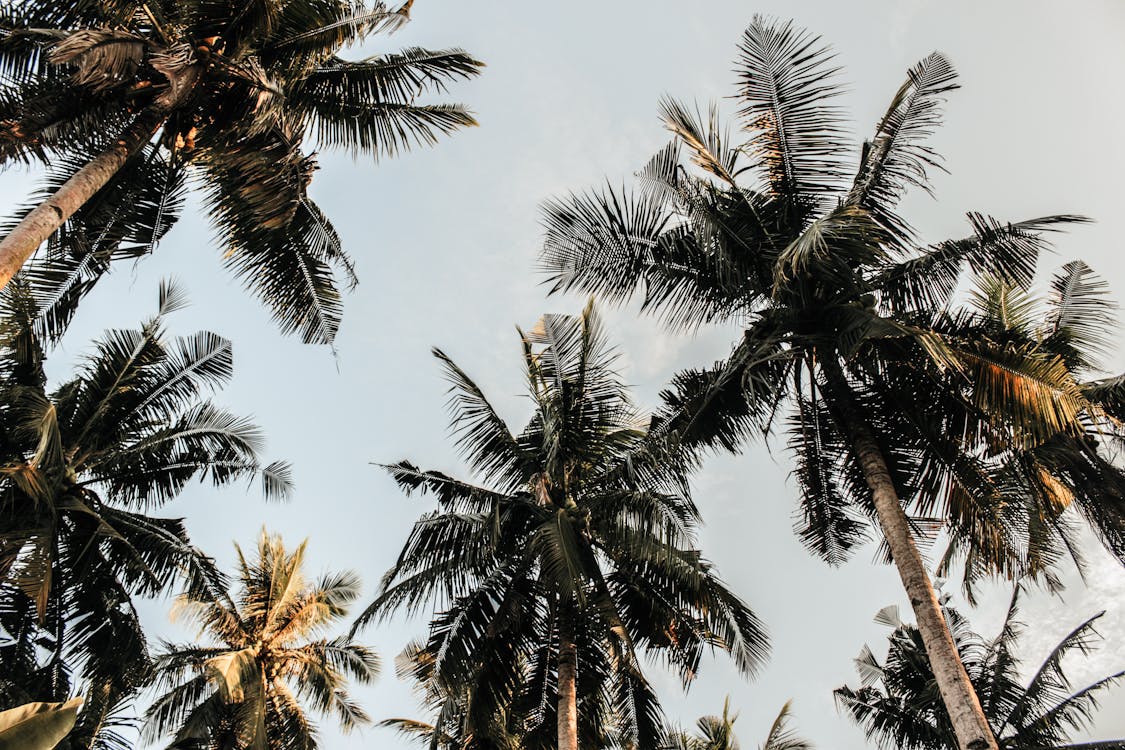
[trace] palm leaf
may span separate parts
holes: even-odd
[[[28,704],[0,712],[0,748],[7,750],[52,750],[69,732],[76,722],[77,714],[83,703],[83,698],[75,698],[65,703],[36,703]]]
[[[913,257],[887,267],[874,278],[874,283],[893,310],[905,312],[947,306],[964,271],[968,270],[980,276],[995,277],[1010,285],[1026,289],[1030,285],[1039,256],[1050,247],[1049,232],[1059,231],[1067,225],[1088,221],[1083,217],[1071,215],[1058,215],[1012,223],[1006,223],[985,215],[971,213],[969,219],[974,231],[971,236],[934,245]]]
[[[812,744],[798,736],[794,730],[788,726],[791,716],[791,701],[785,704],[775,719],[762,746],[762,750],[812,750]]]
[[[545,269],[552,273],[553,292],[579,288],[588,293],[620,302],[626,300],[641,283],[640,270],[644,268],[669,220],[662,200],[649,194],[630,195],[607,188],[603,192],[571,196],[545,204],[543,219],[547,232],[541,259]]]
[[[1107,298],[1108,284],[1096,275],[1094,271],[1081,261],[1073,261],[1064,265],[1051,281],[1046,333],[1049,346],[1058,347],[1072,369],[1083,370],[1096,366],[1097,360],[1108,352],[1113,341],[1110,331],[1115,327],[1114,306]]]
[[[787,201],[797,218],[801,219],[821,204],[827,194],[839,190],[842,173],[840,158],[845,149],[840,110],[830,101],[842,91],[834,79],[838,69],[830,66],[833,54],[817,37],[799,29],[792,22],[782,23],[756,16],[740,42],[738,63],[740,114],[751,134],[746,150],[761,166],[770,190]]]
[[[528,458],[504,421],[496,412],[476,383],[442,351],[435,348],[432,353],[441,362],[450,386],[449,408],[453,415],[451,426],[458,445],[474,470],[479,472],[484,482],[495,482],[504,491],[513,491],[528,479],[525,474]]]
[[[888,227],[905,239],[909,234],[909,227],[892,212],[907,188],[914,186],[929,191],[928,169],[941,167],[940,157],[925,142],[941,123],[941,105],[947,93],[958,88],[956,71],[946,58],[935,52],[923,59],[909,70],[907,80],[896,93],[887,111],[879,123],[872,141],[865,143],[859,169],[847,199],[847,203],[868,208]]]
[[[738,170],[737,162],[739,151],[729,146],[729,133],[724,132],[719,125],[719,115],[717,107],[712,103],[705,121],[699,112],[690,112],[684,105],[666,97],[660,103],[660,115],[666,127],[691,153],[691,161],[702,170],[736,188],[735,180]]]

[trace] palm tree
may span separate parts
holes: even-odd
[[[740,744],[732,728],[739,715],[730,715],[729,697],[724,702],[722,716],[703,716],[697,722],[697,734],[690,734],[681,730],[669,733],[668,742],[663,746],[663,750],[740,750]],[[790,715],[790,702],[786,702],[772,724],[764,742],[759,746],[759,750],[812,750],[813,745],[800,737],[788,726]]]
[[[703,716],[696,723],[697,730],[694,735],[682,730],[669,731],[664,750],[740,750],[740,745],[734,732],[733,726],[738,717],[737,713],[731,716],[729,696],[724,700],[722,716]],[[788,703],[782,711],[787,712]]]
[[[801,489],[803,542],[831,563],[840,563],[876,524],[908,594],[963,750],[997,747],[953,643],[914,535],[945,528],[957,537],[955,550],[975,552],[969,573],[1048,567],[1021,556],[1021,527],[1003,525],[1005,502],[1015,494],[1066,485],[1068,493],[1038,494],[1072,501],[1118,556],[1125,559],[1125,483],[1113,465],[1098,455],[1096,433],[1121,406],[1121,381],[1081,384],[1081,369],[1047,342],[976,336],[981,328],[949,308],[964,270],[999,280],[1008,289],[1026,289],[1051,232],[1082,219],[1056,215],[1012,224],[971,213],[972,234],[924,247],[896,206],[909,187],[928,189],[927,172],[941,161],[924,140],[940,122],[942,98],[957,86],[954,68],[936,52],[914,66],[862,151],[854,178],[847,179],[848,145],[836,96],[841,92],[831,52],[818,38],[791,25],[756,17],[741,39],[737,94],[746,141],[733,144],[713,108],[706,118],[673,101],[662,102],[662,115],[674,139],[644,167],[640,191],[605,190],[552,202],[546,209],[547,236],[542,258],[557,291],[576,289],[622,303],[639,293],[644,311],[660,314],[672,328],[693,328],[721,321],[744,329],[730,355],[710,368],[682,372],[666,393],[665,434],[687,448],[736,450],[753,433],[769,434],[786,411]],[[1047,455],[1053,442],[1066,443],[1067,472],[1086,471],[1081,482],[1046,471],[1015,475],[1003,466],[1033,450]],[[1065,315],[1083,318],[1086,331],[1103,323],[1064,301]],[[1048,526],[1069,523],[1060,503],[1044,518]]]
[[[397,730],[399,734],[426,747],[444,750],[524,750],[526,723],[514,711],[506,710],[501,716],[493,717],[487,732],[477,732],[471,722],[469,712],[477,687],[469,684],[443,684],[434,669],[437,660],[424,642],[412,642],[396,659],[396,674],[400,679],[412,681],[424,707],[434,718],[433,723],[407,718],[391,718],[380,721],[379,726]],[[527,691],[526,684],[513,692]]]
[[[1020,588],[1016,587],[1002,628],[995,638],[987,639],[970,630],[968,622],[955,610],[947,609],[960,653],[1000,746],[1012,750],[1118,749],[1125,747],[1125,739],[1096,742],[1071,742],[1070,733],[1089,729],[1101,692],[1125,678],[1123,670],[1076,690],[1063,665],[1073,665],[1073,654],[1089,655],[1100,639],[1094,627],[1105,612],[1092,616],[1066,635],[1050,652],[1025,686],[1021,679],[1021,661],[1016,653],[1025,627],[1018,619]],[[856,661],[862,684],[857,690],[845,686],[835,690],[836,701],[879,747],[907,750],[941,750],[958,747],[948,716],[935,691],[933,674],[917,627],[899,622],[895,606],[881,611],[876,621],[892,626],[887,657],[882,665],[866,645]]]
[[[181,210],[189,174],[199,179],[206,207],[225,252],[224,261],[272,310],[285,332],[298,331],[306,342],[331,343],[340,321],[339,275],[354,281],[353,267],[329,221],[306,193],[317,161],[302,145],[309,138],[322,148],[391,156],[476,122],[460,105],[420,103],[417,97],[478,73],[482,64],[463,51],[413,48],[354,61],[339,56],[342,49],[375,34],[394,30],[408,19],[410,2],[393,11],[377,0],[369,6],[354,0],[269,0],[251,4],[234,0],[116,0],[99,4],[76,0],[29,0],[0,8],[0,162],[39,161],[54,165],[46,186],[0,240],[0,289],[12,278],[45,241],[48,253],[27,273],[41,299],[58,301],[83,295],[108,269],[111,261],[150,253]]]
[[[641,669],[640,654],[649,651],[679,670],[685,683],[694,677],[705,648],[729,651],[742,673],[751,673],[766,656],[766,637],[755,615],[721,581],[693,544],[699,514],[689,495],[682,461],[649,436],[650,420],[639,415],[612,367],[615,359],[591,305],[578,317],[547,315],[530,332],[521,334],[533,414],[525,429],[512,433],[471,378],[440,351],[434,350],[452,385],[453,430],[481,484],[418,468],[407,460],[388,468],[405,491],[434,494],[441,508],[419,519],[395,564],[385,575],[379,596],[356,624],[403,609],[414,612],[432,603],[439,605],[426,647],[433,659],[433,679],[450,692],[469,686],[472,694],[464,713],[472,733],[488,735],[496,722],[506,726],[511,713],[526,724],[525,748],[598,747],[610,741],[652,748],[662,736],[659,704]]]
[[[958,457],[965,479],[948,490],[948,545],[936,572],[947,576],[958,562],[963,567],[966,593],[973,602],[973,580],[998,571],[1013,579],[1041,580],[1055,591],[1061,587],[1054,570],[1061,559],[1069,558],[1082,570],[1079,516],[1118,559],[1125,559],[1125,475],[1117,465],[1110,443],[1121,436],[1124,379],[1096,380],[1100,361],[1109,350],[1116,325],[1107,285],[1082,261],[1071,261],[1050,278],[1045,296],[997,275],[980,276],[969,292],[967,305],[937,314],[930,325],[948,340],[958,343],[959,355],[970,368],[968,382],[989,377],[983,367],[1020,369],[1031,382],[1053,391],[1054,410],[1043,410],[1034,393],[1017,393],[1003,410],[993,409],[986,388],[967,388],[963,373],[941,373],[930,383],[914,384],[916,398],[939,400],[949,394],[960,395],[962,404],[975,397],[974,405],[990,418],[983,431],[991,442],[986,453]],[[932,499],[940,493],[931,491],[922,496],[922,512],[931,513]],[[961,414],[949,424],[956,426],[974,425],[973,416]],[[953,414],[956,404],[942,404]],[[965,497],[975,489],[978,498]],[[1007,386],[1020,385],[1014,377]]]
[[[17,282],[4,289],[8,313],[0,322],[0,624],[2,660],[0,694],[6,706],[32,701],[63,701],[77,684],[87,699],[77,728],[67,741],[87,747],[95,732],[104,743],[121,716],[120,710],[145,677],[149,655],[132,597],[158,595],[171,580],[199,586],[216,575],[208,558],[192,546],[182,519],[153,516],[150,511],[175,497],[194,477],[221,484],[260,476],[267,499],[284,497],[289,491],[288,467],[282,462],[263,466],[258,459],[263,437],[255,425],[212,404],[206,394],[232,377],[231,343],[208,331],[172,340],[166,336],[164,318],[184,304],[184,297],[172,284],[161,285],[159,311],[139,329],[108,331],[81,363],[75,376],[49,391],[44,370],[44,350],[31,322],[36,309]]]
[[[333,717],[346,731],[371,721],[364,710],[348,695],[349,679],[363,685],[374,681],[380,667],[374,652],[346,637],[320,637],[343,619],[359,592],[359,579],[352,571],[328,575],[311,582],[302,570],[307,541],[288,553],[280,537],[263,531],[258,540],[256,560],[248,560],[237,545],[239,590],[233,597],[220,587],[190,590],[179,599],[173,616],[197,625],[210,641],[203,644],[166,644],[154,665],[156,689],[166,691],[146,711],[146,731],[141,740],[154,743],[160,736],[173,735],[171,747],[216,750],[312,750],[317,747],[317,726],[308,718],[306,706]]]

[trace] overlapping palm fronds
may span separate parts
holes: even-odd
[[[667,740],[660,750],[740,750],[741,746],[734,731],[734,725],[739,715],[730,713],[729,697],[724,702],[722,715],[718,716],[704,716],[697,721],[695,733],[679,730],[669,732]],[[760,750],[813,750],[813,745],[799,736],[790,725],[791,715],[791,702],[786,702],[772,723],[764,741],[758,746]]]
[[[344,636],[328,637],[326,632],[343,619],[359,591],[359,578],[352,572],[330,574],[314,581],[303,574],[305,542],[289,552],[279,537],[263,531],[257,543],[256,558],[248,559],[238,547],[237,591],[230,593],[220,586],[197,588],[179,597],[175,616],[198,626],[205,643],[165,644],[154,662],[155,689],[161,693],[146,711],[145,741],[154,742],[165,736],[172,738],[170,747],[183,748],[254,750],[314,750],[317,746],[317,727],[307,714],[310,708],[331,718],[346,731],[371,722],[366,712],[349,694],[350,683],[367,684],[377,676],[380,662],[374,652]]]
[[[93,3],[34,0],[0,7],[0,162],[41,162],[51,165],[47,184],[6,228],[0,246],[0,284],[4,284],[44,241],[44,250],[25,267],[23,277],[50,317],[47,333],[72,314],[74,305],[118,260],[151,253],[182,211],[185,189],[196,180],[227,266],[271,309],[284,331],[297,332],[307,342],[332,343],[341,318],[340,286],[355,283],[352,264],[329,220],[307,194],[316,160],[307,145],[373,156],[392,156],[476,123],[461,105],[429,103],[426,96],[444,93],[450,83],[476,76],[482,65],[465,51],[412,48],[357,60],[341,57],[345,48],[396,28],[408,19],[408,5],[395,10],[378,1],[368,5],[350,0],[272,0],[252,3],[208,0]]]
[[[360,623],[395,612],[438,608],[424,650],[428,680],[457,705],[459,736],[499,741],[513,720],[523,726],[522,748],[600,746],[614,741],[649,748],[662,737],[661,707],[642,669],[642,655],[649,653],[677,669],[686,683],[693,678],[707,649],[729,651],[742,673],[752,673],[766,655],[766,638],[758,619],[719,579],[693,543],[698,514],[687,492],[685,465],[662,441],[650,438],[649,421],[636,411],[612,366],[615,358],[591,306],[580,317],[546,316],[522,338],[533,416],[523,431],[511,432],[470,377],[441,352],[435,352],[452,382],[453,431],[480,484],[461,481],[439,471],[425,471],[406,461],[387,468],[406,491],[432,495],[441,507],[421,518]],[[560,722],[558,711],[576,711],[575,719]]]
[[[207,331],[179,339],[167,336],[165,318],[185,302],[175,285],[162,285],[158,312],[138,329],[108,331],[82,361],[74,377],[50,389],[44,371],[45,348],[34,323],[39,308],[20,282],[4,289],[8,312],[0,321],[0,627],[4,667],[0,687],[6,705],[37,700],[62,700],[77,688],[87,697],[72,742],[91,741],[94,733],[105,748],[127,746],[119,731],[129,722],[122,706],[144,681],[149,662],[147,642],[134,608],[134,596],[155,596],[173,581],[196,587],[216,579],[211,561],[191,543],[182,519],[154,516],[151,511],[173,498],[194,478],[219,484],[258,478],[267,497],[282,498],[290,491],[287,464],[263,464],[259,458],[263,435],[252,423],[213,404],[207,395],[232,377],[231,343]]]
[[[545,209],[546,239],[541,259],[555,291],[582,290],[621,304],[637,296],[643,310],[660,316],[673,327],[693,329],[713,322],[738,323],[745,331],[728,356],[707,367],[682,372],[666,393],[662,430],[682,447],[737,449],[746,439],[788,427],[801,493],[798,533],[811,550],[836,564],[879,528],[927,624],[947,696],[976,718],[961,740],[992,746],[949,637],[915,541],[946,529],[954,541],[943,567],[962,560],[968,585],[984,574],[1035,575],[1054,585],[1053,565],[1063,556],[1079,513],[1121,560],[1123,476],[1108,459],[1102,434],[1120,435],[1114,380],[1093,384],[1108,313],[1100,284],[1085,266],[1069,264],[1052,284],[1053,302],[1046,312],[1021,306],[1051,235],[1084,219],[1060,214],[1015,223],[970,213],[971,231],[963,238],[923,245],[897,207],[908,188],[928,188],[928,174],[942,162],[925,140],[940,123],[943,98],[958,85],[954,67],[937,52],[913,66],[861,153],[852,179],[844,172],[849,150],[838,101],[842,89],[831,51],[819,39],[787,23],[757,17],[743,36],[737,65],[740,139],[723,132],[716,116],[699,117],[687,106],[666,102],[660,108],[673,141],[642,170],[637,190],[604,189],[553,201]],[[982,286],[976,310],[956,304],[955,293],[970,276]]]
[[[1018,642],[1027,629],[1019,619],[1020,586],[1016,589],[999,634],[990,640],[972,631],[962,614],[947,609],[962,657],[1000,746],[1012,750],[1109,750],[1125,747],[1125,740],[1085,741],[1071,739],[1074,733],[1088,730],[1100,697],[1125,677],[1125,671],[1113,673],[1084,686],[1076,685],[1069,675],[1076,655],[1089,655],[1101,640],[1095,626],[1105,612],[1086,619],[1054,646],[1034,673],[1025,669]],[[837,703],[879,748],[910,750],[952,750],[958,746],[948,716],[936,694],[933,676],[916,626],[898,622],[894,607],[885,609],[881,621],[892,626],[887,656],[881,664],[867,646],[855,660],[861,680],[860,688],[841,687],[835,691]]]

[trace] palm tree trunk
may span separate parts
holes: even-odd
[[[829,404],[834,417],[847,437],[872,495],[881,529],[911,604],[942,699],[949,716],[961,750],[998,750],[998,745],[959,655],[922,558],[913,540],[908,519],[897,494],[885,458],[872,430],[855,402],[853,393],[833,353],[820,362],[827,380]]]
[[[560,613],[558,677],[558,704],[557,715],[558,737],[558,750],[578,750],[576,694],[577,664],[577,650],[572,623],[565,613]]]
[[[58,190],[24,217],[12,231],[0,241],[0,290],[4,287],[38,248],[68,219],[113,178],[127,162],[134,155],[149,141],[167,119],[168,115],[182,102],[193,88],[199,74],[197,66],[190,66],[183,71],[164,93],[138,114],[131,124],[116,141],[92,159],[67,180]]]

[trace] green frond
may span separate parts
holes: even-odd
[[[62,337],[80,302],[101,278],[111,271],[113,262],[136,258],[152,252],[182,212],[186,190],[184,165],[162,155],[156,147],[150,147],[126,164],[110,182],[74,214],[50,239],[41,252],[25,265],[19,275],[25,281],[36,306],[35,330],[47,341],[54,342]],[[78,168],[85,156],[61,160],[49,174],[43,192],[35,195],[39,199],[55,189]]]
[[[303,91],[294,103],[310,118],[314,137],[321,147],[345,150],[354,156],[367,154],[377,158],[381,156],[395,157],[412,149],[435,146],[443,136],[449,136],[461,129],[479,125],[469,109],[457,104],[418,104],[396,101],[354,102],[319,96],[315,91]]]
[[[788,726],[791,719],[791,701],[785,704],[775,719],[764,743],[761,747],[764,750],[812,750],[813,744],[799,737],[794,729]]]
[[[409,18],[400,11],[391,11],[381,2],[374,2],[371,8],[343,3],[321,4],[335,17],[320,24],[291,33],[271,41],[269,45],[270,51],[290,52],[292,48],[312,44],[331,49],[360,41],[369,34],[392,30],[404,24]],[[290,22],[296,21],[298,9],[290,10]]]
[[[970,213],[969,218],[974,230],[971,236],[934,245],[905,260],[889,265],[873,276],[872,283],[880,292],[884,302],[900,313],[947,307],[965,272],[984,277],[996,277],[1011,286],[1026,289],[1030,286],[1039,257],[1051,247],[1049,233],[1062,230],[1068,225],[1088,221],[1083,217],[1071,215],[1058,215],[1012,223],[1006,223],[982,214]]]
[[[339,275],[351,276],[351,262],[342,252],[335,231],[311,202],[302,197],[296,200],[293,214],[281,228],[271,229],[256,223],[253,215],[236,214],[237,203],[219,208],[222,223],[226,222],[227,239],[230,244],[225,260],[246,285],[270,307],[283,332],[300,334],[305,343],[332,344],[341,322],[342,312]]]
[[[1068,434],[1081,433],[1084,429],[1081,417],[1089,405],[1065,363],[1060,357],[1041,350],[1034,345],[998,345],[983,340],[959,347],[956,355],[965,365],[976,405],[999,422],[1009,425],[1013,432],[1013,439],[1020,441],[1043,441],[1061,433]]]
[[[740,114],[751,137],[743,149],[758,165],[769,190],[786,201],[791,220],[798,227],[825,205],[828,196],[841,190],[843,174],[841,159],[847,149],[840,110],[832,101],[842,92],[836,77],[838,70],[830,64],[835,54],[817,37],[789,22],[784,23],[756,15],[739,44],[739,58],[736,70],[739,80],[738,99],[741,105]]]
[[[985,320],[987,325],[991,325],[1003,332],[1012,332],[1025,338],[1032,338],[1034,322],[1039,315],[1040,300],[1027,290],[1008,283],[996,276],[979,277],[974,287],[970,292],[970,303]]]
[[[31,79],[46,75],[49,71],[46,58],[49,46],[64,36],[61,29],[51,28],[56,20],[51,12],[40,3],[20,3],[8,2],[0,6],[0,78],[7,87],[14,87]]]
[[[479,74],[483,64],[461,49],[434,50],[412,47],[396,53],[366,58],[359,61],[349,61],[334,57],[302,79],[290,94],[299,101],[347,103],[351,107],[373,106],[383,103],[411,104],[420,94],[431,91],[444,93],[450,82],[472,78]]]
[[[642,283],[642,273],[670,220],[663,201],[650,193],[633,195],[607,187],[604,191],[549,201],[543,207],[543,221],[547,232],[540,261],[550,276],[554,292],[577,289],[618,303],[627,300]]]
[[[781,403],[793,363],[792,354],[780,339],[770,338],[767,324],[761,329],[761,335],[747,335],[736,345],[728,358],[707,369],[681,371],[674,376],[671,383],[661,394],[664,406],[655,418],[659,430],[690,450],[703,448],[733,451],[747,438],[767,432]]]
[[[948,60],[935,51],[909,69],[906,81],[895,94],[887,111],[877,126],[873,139],[864,144],[859,169],[847,198],[847,203],[868,208],[881,224],[905,240],[911,235],[910,227],[893,212],[908,187],[918,187],[929,192],[928,170],[942,167],[939,155],[925,143],[941,123],[941,105],[947,93],[959,88],[956,71]]]
[[[808,549],[831,565],[840,565],[848,559],[852,550],[869,538],[870,522],[856,511],[854,499],[845,490],[832,468],[846,459],[848,448],[844,438],[821,406],[802,398],[794,415],[790,417],[789,447],[796,457],[796,466],[793,472],[801,487],[800,509],[796,529],[801,540]]]
[[[71,71],[70,79],[76,87],[90,87],[95,92],[118,87],[130,81],[144,60],[146,51],[146,39],[127,31],[115,29],[82,29],[70,33],[53,44],[48,55],[48,60],[51,64],[68,67]]]
[[[1045,345],[1060,353],[1071,368],[1079,372],[1095,368],[1114,343],[1112,332],[1116,326],[1115,305],[1108,299],[1109,287],[1091,268],[1081,261],[1073,261],[1066,264],[1050,281],[1046,327],[1044,331]]]
[[[815,275],[821,277],[831,277],[833,265],[846,263],[850,267],[857,265],[870,265],[883,256],[882,245],[885,234],[867,211],[857,206],[842,206],[834,211],[809,223],[792,242],[781,251],[777,257],[774,275],[775,293],[796,277],[808,274],[813,265],[830,270]]]
[[[432,353],[441,363],[450,386],[449,408],[453,415],[450,427],[461,450],[475,472],[479,473],[485,483],[493,482],[504,491],[514,491],[528,480],[527,471],[528,458],[515,437],[475,382],[441,350],[435,348]]]

